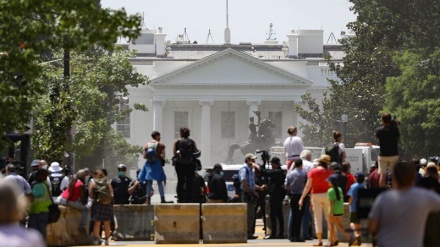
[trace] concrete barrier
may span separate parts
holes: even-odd
[[[158,204],[154,205],[155,243],[158,244],[192,244],[199,243],[200,235],[200,205],[193,203],[184,203],[180,204]]]
[[[143,241],[153,240],[154,236],[154,205],[139,204],[141,205],[130,205],[114,205],[114,213],[118,223],[118,227],[115,231],[113,235],[117,241],[128,241],[132,240]]]
[[[244,203],[208,203],[202,205],[202,219],[203,239],[203,243],[247,243],[247,205]]]
[[[47,231],[47,246],[61,246],[84,245],[91,245],[93,240],[92,234],[86,234],[79,232],[80,223],[82,215],[82,211],[74,208],[60,205],[59,207],[61,212],[60,219],[55,223],[49,224],[46,229]]]

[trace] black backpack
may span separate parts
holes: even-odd
[[[340,149],[339,144],[340,143],[336,142],[328,145],[325,150],[325,154],[329,155],[331,159],[331,162],[337,162],[338,164],[342,164],[342,158],[340,153],[339,152]]]
[[[61,183],[65,176],[53,176],[51,173],[49,176],[51,183],[52,191],[52,195],[53,197],[57,197],[60,196],[63,191],[62,192],[61,187],[60,189]]]
[[[178,149],[177,159],[178,163],[183,164],[189,164],[193,163],[193,161],[194,145],[192,140],[187,138],[182,138],[177,144],[177,151]]]

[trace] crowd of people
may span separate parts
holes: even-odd
[[[352,175],[350,164],[346,161],[345,146],[340,132],[333,132],[334,141],[318,159],[313,160],[311,151],[305,149],[296,127],[290,126],[287,131],[288,135],[284,143],[287,170],[283,170],[280,157],[265,158],[263,165],[255,163],[256,155],[251,153],[245,155],[243,166],[235,177],[236,197],[228,198],[222,165],[216,164],[206,183],[198,174],[200,152],[190,136],[190,129],[180,128],[180,138],[174,143],[172,162],[177,174],[178,181],[176,190],[178,203],[211,203],[242,202],[247,205],[247,239],[255,239],[255,221],[257,210],[268,201],[270,225],[265,223],[264,228],[270,229],[265,239],[281,239],[286,237],[292,242],[303,242],[317,238],[316,246],[337,246],[339,242],[337,231],[341,232],[351,245],[362,245],[362,225],[359,204],[361,193],[367,189],[380,191],[369,212],[368,231],[375,235],[380,246],[437,246],[440,242],[439,228],[440,222],[440,192],[438,160],[428,161],[423,159],[407,162],[399,160],[398,148],[399,130],[389,114],[384,114],[382,118],[383,126],[375,131],[381,148],[378,161],[371,165],[369,174],[358,172]],[[73,176],[56,161],[49,164],[44,160],[34,160],[31,164],[32,170],[26,179],[18,174],[15,165],[9,163],[3,167],[0,176],[0,209],[3,213],[0,217],[0,243],[7,238],[11,246],[45,246],[46,230],[48,223],[49,205],[55,203],[77,209],[82,212],[78,231],[84,234],[94,234],[94,244],[109,244],[109,239],[115,230],[114,204],[150,204],[155,193],[152,186],[156,180],[161,203],[173,203],[165,199],[164,185],[167,179],[163,167],[165,163],[165,145],[160,142],[162,136],[155,130],[151,135],[151,140],[144,145],[142,152],[145,163],[137,172],[134,181],[126,175],[127,167],[123,163],[117,166],[118,175],[110,180],[106,169],[99,169],[93,172],[86,168],[78,170]],[[288,229],[284,229],[283,205],[287,202],[291,205],[288,219]],[[344,203],[349,205],[349,226],[343,226]],[[328,243],[323,243],[324,219],[328,227]],[[28,234],[20,239],[19,234],[25,232],[24,227],[28,228]],[[266,169],[267,161],[273,169]],[[103,228],[105,237],[101,239]]]

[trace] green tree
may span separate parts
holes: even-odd
[[[76,131],[73,141],[73,146],[69,148],[75,155],[76,163],[90,165],[106,163],[133,163],[138,156],[141,147],[128,144],[123,136],[115,131],[111,126],[116,121],[125,117],[132,109],[120,109],[119,96],[128,96],[127,86],[136,87],[140,85],[145,85],[147,81],[145,77],[135,71],[128,59],[136,54],[120,50],[111,53],[99,49],[98,50],[80,53],[73,53],[71,57],[72,72],[69,81],[70,85],[64,88],[62,84],[59,100],[55,101],[51,99],[51,93],[41,96],[39,103],[35,108],[36,130],[33,140],[35,155],[50,160],[59,160],[62,156],[67,136],[65,132],[54,133],[54,129],[59,130],[70,131],[70,126],[64,126],[66,117],[76,117]],[[51,92],[53,88],[57,88],[58,79],[50,80],[61,76],[63,68],[58,64],[54,63],[45,67],[43,79],[46,91]],[[73,116],[62,116],[66,113],[62,110],[67,100],[71,102]],[[69,89],[69,93],[63,89]]]
[[[92,44],[108,49],[112,49],[118,36],[135,37],[140,33],[140,16],[128,16],[125,10],[113,10],[101,8],[100,1],[92,0],[61,1],[55,0],[36,1],[30,0],[0,0],[0,113],[3,117],[0,121],[0,135],[4,136],[8,132],[16,130],[23,131],[30,118],[29,113],[35,104],[38,95],[44,93],[40,89],[40,85],[35,80],[41,76],[42,68],[40,63],[51,60],[52,56],[46,56],[48,50],[72,49],[87,50]],[[59,95],[60,100],[66,100],[63,95]],[[61,84],[69,85],[59,78]],[[19,74],[23,80],[15,79]],[[68,116],[65,121],[70,121]],[[0,147],[4,146],[3,142]]]

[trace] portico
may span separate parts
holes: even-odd
[[[255,116],[254,111],[262,111],[262,118],[267,118],[271,115],[279,117],[280,124],[283,129],[290,125],[297,118],[292,107],[293,103],[300,101],[301,96],[305,94],[313,82],[307,79],[273,66],[265,62],[244,53],[231,49],[227,49],[202,59],[152,80],[150,86],[154,93],[151,103],[153,110],[153,129],[164,132],[165,142],[173,142],[177,137],[175,133],[173,137],[169,133],[174,133],[186,124],[191,130],[191,136],[196,142],[202,153],[201,159],[203,166],[211,166],[215,163],[224,161],[230,144],[243,142],[247,140],[248,134],[249,117]],[[238,153],[234,157],[240,164],[242,155]],[[166,152],[172,152],[172,148]]]

